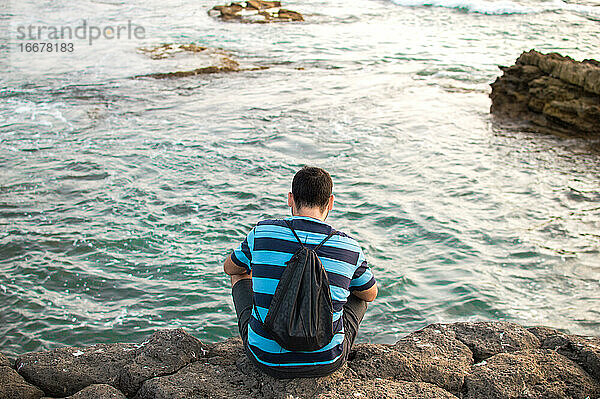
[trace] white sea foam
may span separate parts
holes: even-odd
[[[530,14],[557,11],[568,11],[580,14],[594,18],[600,18],[600,6],[583,5],[567,3],[560,0],[544,3],[534,7],[521,4],[511,1],[492,1],[470,0],[391,0],[397,5],[409,7],[438,7],[461,10],[469,12],[490,15]]]
[[[560,7],[556,9],[560,9],[580,14],[600,21],[600,6],[583,5],[577,4],[566,3],[562,1],[558,0],[553,3]]]

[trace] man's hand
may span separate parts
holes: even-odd
[[[377,297],[378,291],[377,285],[376,282],[373,286],[366,290],[360,291],[352,291],[352,294],[361,299],[367,302],[371,302]]]
[[[235,264],[231,259],[231,253],[226,259],[224,263],[224,272],[230,276],[248,274],[247,269],[246,269]]]

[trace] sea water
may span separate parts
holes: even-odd
[[[208,343],[238,334],[228,280],[221,263],[260,218],[289,216],[286,199],[293,173],[304,164],[320,165],[332,173],[336,203],[328,222],[359,240],[379,283],[380,294],[367,313],[357,340],[388,344],[428,323],[464,320],[506,320],[531,325],[546,325],[579,334],[600,334],[600,159],[592,142],[531,133],[522,128],[497,125],[490,115],[489,84],[501,73],[497,65],[511,65],[523,50],[557,51],[577,59],[600,58],[600,5],[597,1],[371,0],[288,1],[283,6],[305,14],[304,24],[241,24],[216,21],[206,13],[218,0],[5,2],[1,11],[2,41],[0,101],[0,351],[10,355],[60,346],[122,341],[139,342],[156,329],[181,327]],[[131,78],[152,71],[160,60],[150,60],[136,49],[167,43],[192,43],[228,50],[242,65],[265,66],[269,69],[164,80]],[[144,28],[143,38],[73,40],[74,52],[34,53],[19,50],[18,26],[78,26],[83,22],[96,26],[135,24]]]

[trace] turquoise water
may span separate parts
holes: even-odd
[[[529,325],[543,324],[581,334],[600,334],[600,160],[592,142],[536,134],[497,125],[489,115],[489,83],[524,50],[558,51],[578,59],[600,57],[600,4],[527,1],[494,3],[480,0],[450,1],[291,1],[285,5],[306,15],[306,23],[273,25],[222,23],[205,15],[214,2],[145,1],[13,2],[2,8],[3,36],[10,37],[0,63],[0,351],[11,355],[58,346],[141,340],[157,328],[183,327],[204,341],[213,342],[236,334],[235,318],[222,261],[260,218],[287,216],[286,197],[293,173],[304,163],[320,165],[332,172],[336,203],[328,221],[360,240],[380,285],[380,296],[366,315],[358,341],[388,343],[428,323],[486,319],[515,321]],[[243,64],[269,66],[266,70],[168,80],[130,79],[136,75],[152,72],[158,64],[136,51],[136,47],[189,42],[224,48]],[[99,25],[133,22],[146,28],[145,40],[75,42],[74,54],[30,54],[18,52],[17,26],[31,24],[79,24],[82,18]]]

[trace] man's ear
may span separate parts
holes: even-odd
[[[290,192],[288,192],[288,206],[293,208],[294,204],[293,194]]]
[[[333,207],[334,201],[334,195],[332,194],[329,199],[328,207],[328,211],[331,211]]]

